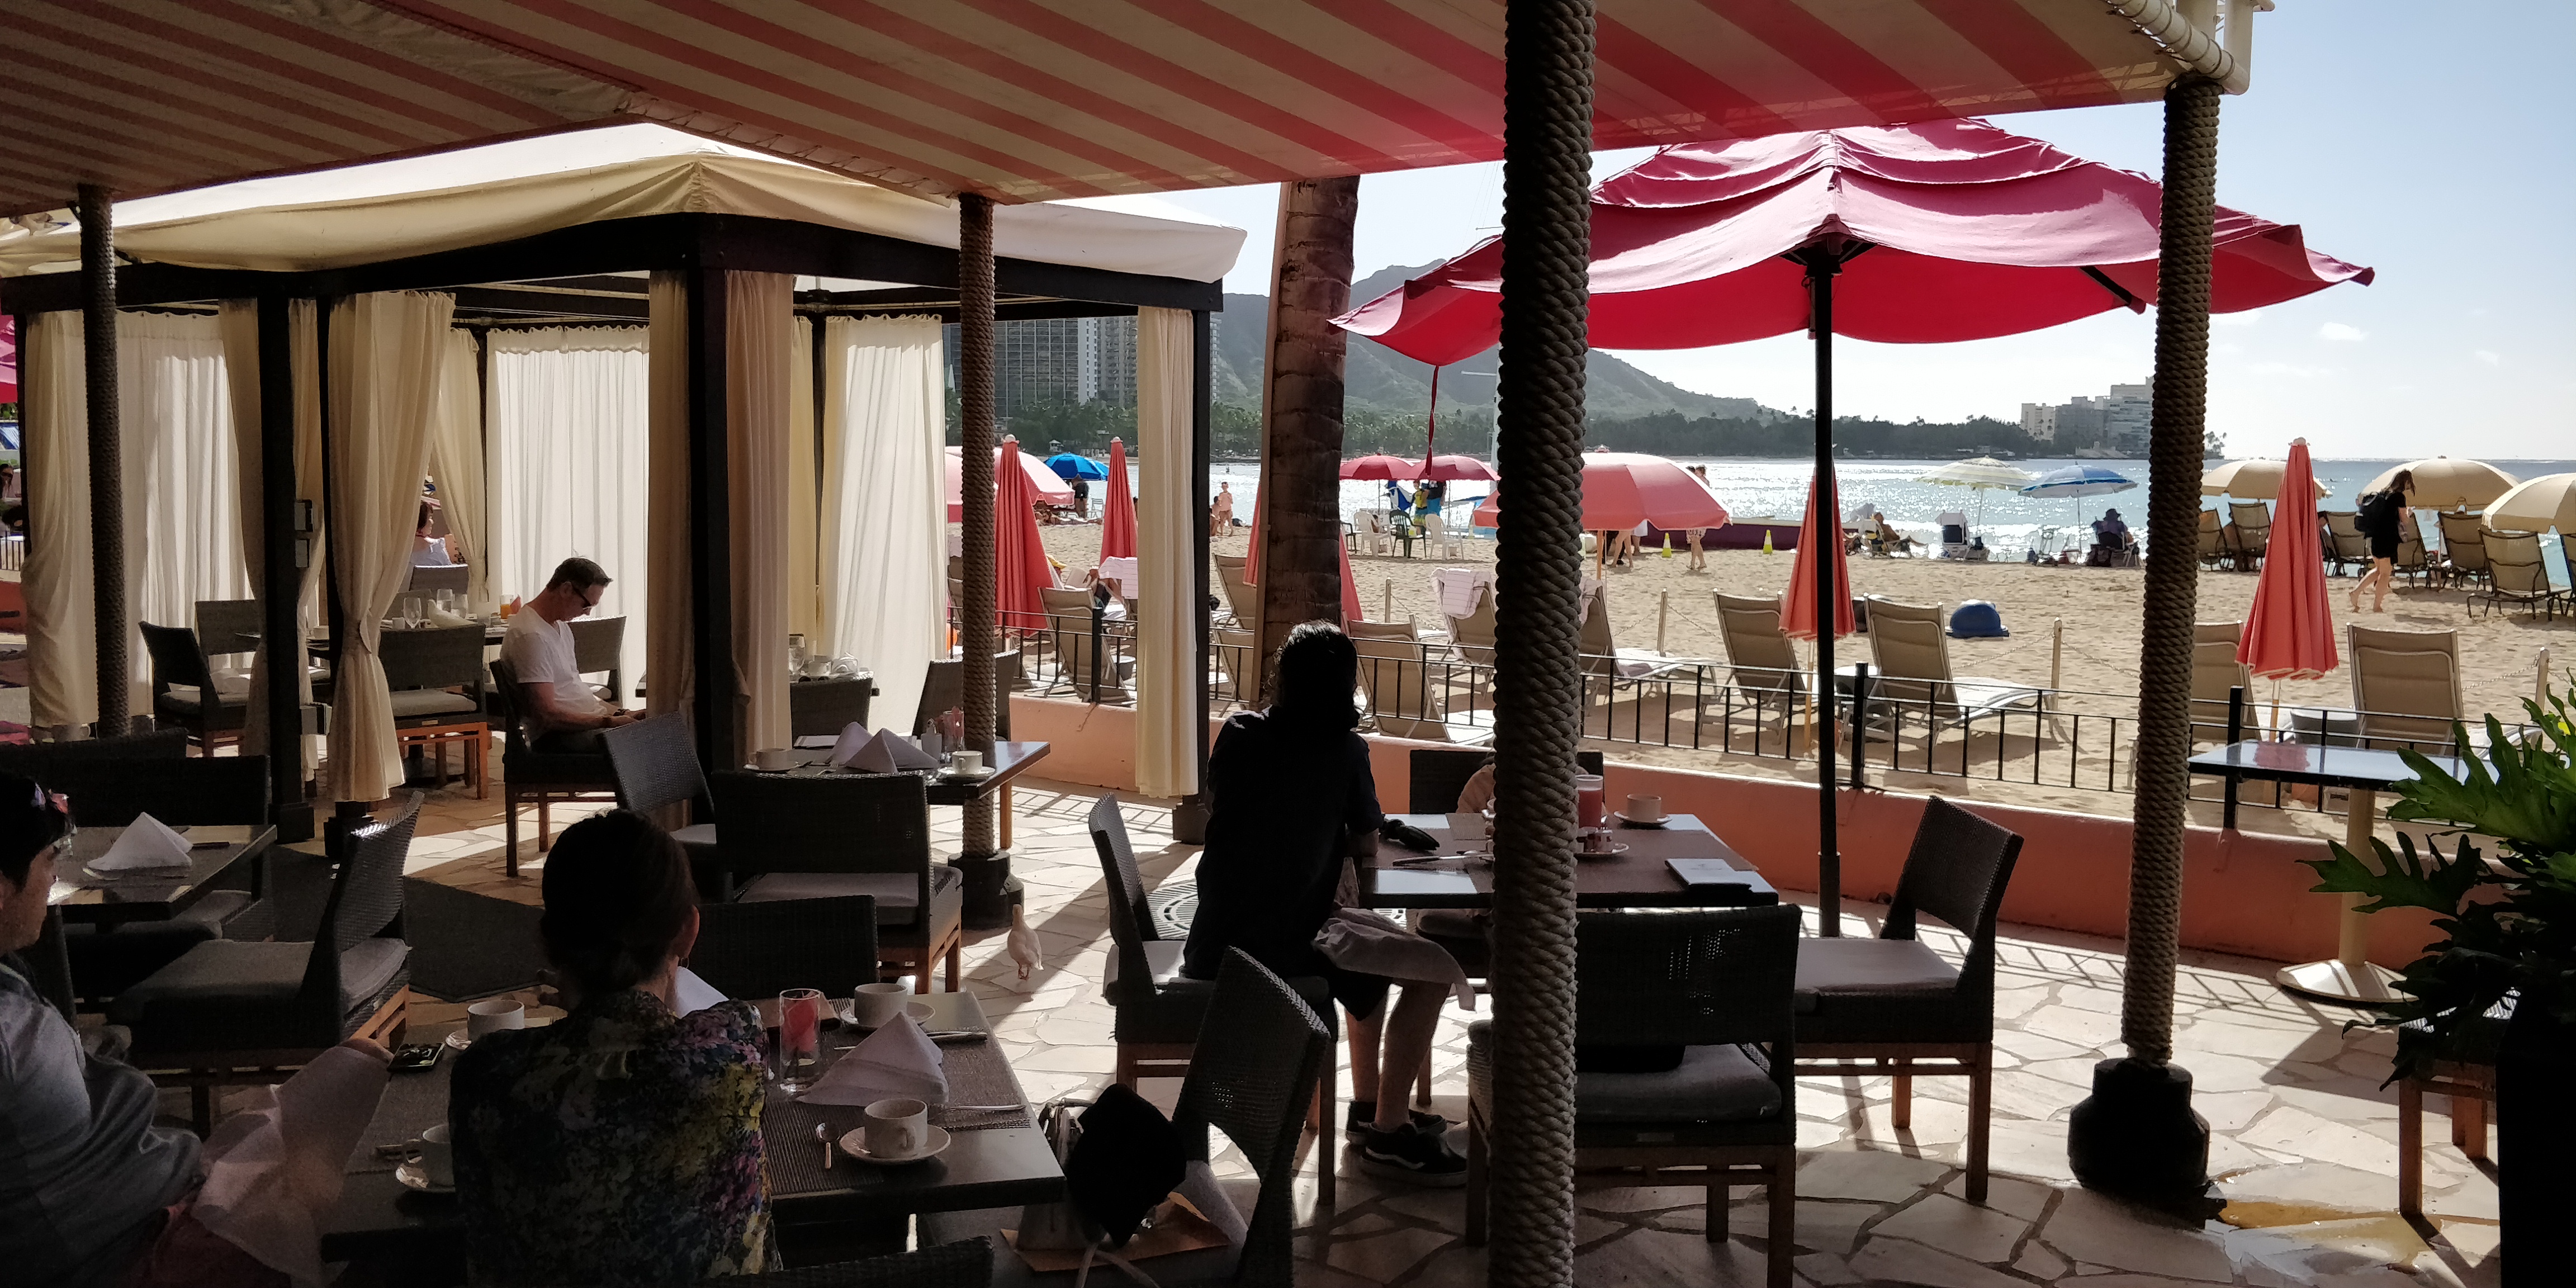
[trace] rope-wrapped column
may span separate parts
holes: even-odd
[[[1582,445],[1588,312],[1588,197],[1593,89],[1594,15],[1591,0],[1509,0],[1506,33],[1502,328],[1497,457],[1501,474],[1512,480],[1513,516],[1500,535],[1497,570],[1494,1031],[1490,1284],[1539,1287],[1573,1282],[1575,1027],[1574,779],[1581,726],[1578,671]]]
[[[84,288],[83,327],[89,447],[90,519],[93,555],[98,714],[95,729],[100,738],[128,733],[132,667],[129,659],[120,430],[116,285],[112,201],[105,187],[84,184],[79,187],[75,211],[80,228]]]
[[[2121,1034],[2130,1056],[2097,1065],[2093,1095],[2077,1106],[2070,1127],[2070,1161],[2084,1184],[2187,1210],[2205,1204],[2208,1129],[2190,1107],[2191,1076],[2171,1064],[2173,1002],[2189,781],[2191,675],[2197,568],[2197,532],[2205,423],[2215,172],[2221,86],[2205,78],[2185,77],[2168,88],[2150,455],[2149,538],[2144,581],[2130,904]]]
[[[995,669],[996,610],[995,445],[995,301],[992,202],[984,196],[968,192],[960,197],[959,317],[961,430],[961,519],[965,598],[958,611],[962,652],[963,706],[968,744],[990,755],[997,733]],[[963,854],[988,857],[996,851],[995,814],[990,797],[980,797],[963,808]]]

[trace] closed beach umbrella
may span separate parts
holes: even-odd
[[[1849,583],[1847,560],[1843,556],[1840,533],[1832,518],[1837,512],[1835,497],[1818,497],[1817,482],[1813,478],[1787,590],[1783,594],[1781,625],[1784,633],[1793,638],[1814,640],[1818,630],[1817,593],[1820,577],[1818,558],[1830,559],[1832,564],[1833,604],[1832,636],[1839,637],[1853,633],[1856,628]]]
[[[1007,458],[997,448],[995,476],[998,482],[1005,474],[1012,473],[1009,462],[1015,459],[1030,488],[1032,501],[1061,506],[1072,506],[1074,499],[1070,486],[1052,471],[1042,459],[1014,448]],[[962,486],[961,447],[951,446],[946,449],[945,483],[949,522],[962,520]]]
[[[2204,496],[2227,496],[2240,500],[2274,500],[2279,499],[2286,463],[2279,460],[2258,458],[2226,462],[2204,472],[2201,491]],[[2330,495],[2330,490],[2311,476],[2314,499]]]
[[[2322,554],[2310,456],[2305,439],[2294,440],[2284,468],[2285,486],[2274,515],[2269,547],[2239,643],[2238,658],[2256,676],[2273,679],[2314,679],[2339,667]]]
[[[1400,457],[1382,454],[1375,454],[1344,461],[1340,467],[1339,477],[1344,480],[1393,480],[1413,478],[1418,467],[1412,462]]]
[[[1049,626],[1040,591],[1057,584],[1041,538],[1035,511],[1038,498],[1027,471],[1004,468],[997,472],[996,513],[996,622],[1003,629],[1039,630]],[[1016,442],[1006,438],[1001,445],[1002,452],[1018,456]]]
[[[1044,459],[1044,463],[1049,470],[1059,477],[1068,480],[1078,479],[1096,481],[1108,478],[1110,473],[1101,462],[1072,453],[1059,453]]]
[[[2135,482],[2109,469],[2097,466],[2080,465],[2059,468],[2040,475],[2036,481],[2019,489],[2023,495],[2041,498],[2068,498],[2076,501],[2076,522],[2082,523],[2082,498],[2123,492],[2137,487]]]
[[[1128,486],[1128,466],[1122,440],[1112,438],[1106,475],[1109,485],[1103,515],[1100,557],[1104,559],[1116,557],[1135,557],[1137,553],[1136,518],[1133,499]]]
[[[2514,488],[2520,480],[2482,461],[2437,457],[2398,465],[2371,480],[2362,490],[2362,495],[2386,490],[2400,471],[2412,471],[2414,483],[2407,500],[2411,507],[2437,509],[2482,509]]]
[[[2554,527],[2564,536],[2576,535],[2576,473],[2562,473],[2536,477],[2518,484],[2485,508],[2485,526],[2500,531],[2542,532]]]

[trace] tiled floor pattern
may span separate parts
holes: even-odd
[[[2367,1288],[2493,1283],[2498,1275],[2495,1185],[2449,1144],[2439,1098],[2428,1099],[2427,1203],[2439,1233],[2430,1245],[2395,1215],[2395,1091],[2381,1089],[2391,1038],[2340,1031],[2350,1012],[2299,1001],[2270,984],[2271,963],[2187,953],[2177,992],[2177,1058],[2196,1078],[2196,1105],[2213,1126],[2211,1168],[2231,1198],[2230,1219],[2192,1228],[2073,1186],[2065,1158],[2065,1124],[2098,1059],[2117,1054],[2120,959],[2115,942],[2009,927],[1999,979],[1993,1194],[1982,1208],[1961,1201],[1965,1083],[1919,1078],[1911,1130],[1891,1128],[1886,1078],[1802,1080],[1797,1270],[1804,1284],[1901,1283],[1976,1288],[2038,1283],[2103,1288],[2219,1283]],[[1110,1013],[1097,988],[1107,957],[1106,901],[1084,819],[1096,792],[1032,782],[1017,790],[1017,873],[1026,884],[1027,918],[1047,950],[1045,969],[1021,981],[995,932],[972,937],[968,972],[1033,1099],[1099,1087],[1111,1072]],[[1335,1208],[1316,1211],[1312,1157],[1300,1181],[1301,1284],[1425,1288],[1484,1283],[1484,1252],[1462,1244],[1460,1194],[1374,1182],[1343,1163]],[[1670,1187],[1586,1190],[1580,1198],[1578,1281],[1586,1285],[1760,1283],[1764,1224],[1759,1190],[1739,1191],[1728,1220],[1737,1240],[1708,1243],[1703,1189]],[[535,867],[514,884],[500,875],[498,802],[437,792],[425,810],[411,870],[498,895],[535,900]],[[1167,806],[1131,796],[1125,815],[1149,884],[1190,873],[1196,850],[1170,842]],[[1465,1013],[1450,1008],[1435,1057],[1439,1107],[1463,1117]],[[956,844],[958,813],[936,810],[941,844]],[[1847,918],[1849,933],[1870,933],[1863,918]],[[1166,1103],[1174,1083],[1147,1084]]]

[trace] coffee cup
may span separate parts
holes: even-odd
[[[406,1145],[406,1157],[433,1186],[452,1187],[455,1182],[450,1127],[443,1122],[428,1128]]]
[[[1662,799],[1659,795],[1631,794],[1626,799],[1625,817],[1632,822],[1661,822],[1665,816]]]
[[[965,750],[959,750],[952,753],[951,772],[957,775],[977,775],[983,772],[983,758],[980,752]]]
[[[473,1003],[467,1009],[467,1035],[469,1040],[478,1039],[492,1032],[522,1029],[525,1023],[525,1008],[518,1000],[505,998],[493,998]]]
[[[794,750],[787,748],[764,748],[755,751],[753,757],[756,768],[769,772],[779,772],[793,768],[797,762]]]
[[[862,1139],[869,1154],[879,1159],[897,1161],[917,1156],[925,1149],[928,1139],[927,1104],[921,1100],[908,1098],[891,1098],[870,1103],[863,1111]]]
[[[854,990],[852,1001],[852,1022],[860,1028],[875,1029],[904,1013],[909,990],[905,985],[897,982],[877,982],[858,985]]]

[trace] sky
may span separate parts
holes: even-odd
[[[2304,229],[2310,246],[2379,272],[2372,286],[2346,284],[2271,308],[2213,319],[2209,417],[2235,454],[2280,456],[2301,435],[2319,457],[2402,458],[2439,454],[2541,459],[2576,455],[2576,207],[2576,80],[2564,63],[2576,40],[2576,5],[2562,0],[2453,0],[2437,5],[2360,0],[2282,0],[2257,20],[2251,92],[2226,99],[2220,117],[2219,202]],[[1841,414],[1949,422],[1980,414],[2014,418],[2022,402],[2058,402],[2150,376],[2154,317],[2118,310],[2032,335],[1931,347],[1838,341],[1836,407]],[[1365,177],[1355,238],[1356,273],[1446,259],[1499,228],[1500,166],[1492,163]],[[1633,364],[1691,390],[1803,409],[1813,405],[1810,348],[1802,335],[1710,349],[1620,352]],[[2143,105],[2006,115],[1995,123],[2101,161],[2153,175],[2161,169],[2161,106]],[[1252,231],[1228,290],[1267,293],[1275,185],[1163,194],[1161,198]],[[1596,156],[1596,178],[1633,164],[1642,151]]]

